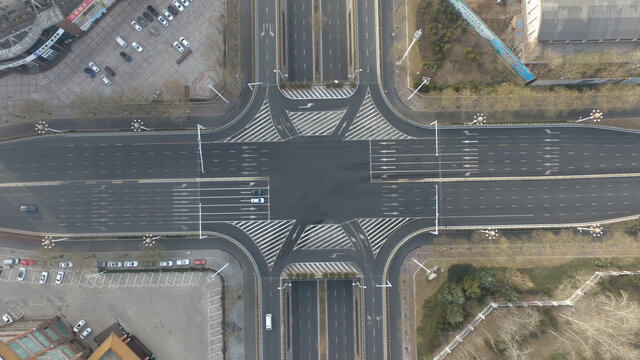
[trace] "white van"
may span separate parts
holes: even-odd
[[[111,82],[108,76],[106,75],[102,75],[101,78],[104,83],[108,86],[112,85],[111,84]]]
[[[272,330],[272,314],[266,314],[266,330]]]
[[[122,48],[126,48],[128,44],[119,36],[114,39],[119,43]]]

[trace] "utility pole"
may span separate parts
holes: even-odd
[[[197,123],[198,140],[199,146],[199,150],[201,166],[201,173],[204,174],[203,157],[201,142],[201,136],[200,132],[201,128],[202,130],[206,129],[202,126],[198,124]]]
[[[435,209],[435,231],[431,231],[432,234],[436,235],[440,234],[438,233],[439,219],[438,200],[438,186],[436,183],[435,188],[436,192],[435,201],[436,199]]]
[[[395,64],[398,65],[399,65],[404,61],[408,54],[410,50],[417,40],[421,37],[422,33],[422,29],[418,29],[415,33],[413,37],[413,39],[411,43],[401,59]]]

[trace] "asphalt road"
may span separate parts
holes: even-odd
[[[312,25],[311,21],[313,8],[311,0],[297,0],[288,2],[288,12],[287,17],[288,25],[289,41],[287,50],[288,58],[288,80],[295,82],[312,82],[314,73],[313,54],[313,46]]]
[[[352,280],[327,280],[327,337],[328,347],[327,354],[329,360],[337,360],[350,359],[354,358],[355,348],[356,343],[354,339],[354,315],[355,317],[353,301],[354,301]]]
[[[292,358],[298,360],[314,360],[318,359],[318,318],[317,285],[317,281],[293,281],[291,287],[291,295],[292,351]]]
[[[343,80],[347,80],[348,62],[348,53],[347,42],[348,38],[347,31],[347,12],[345,0],[323,0],[321,3],[321,13],[326,19],[322,27],[322,75],[323,81]]]

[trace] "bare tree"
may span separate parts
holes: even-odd
[[[497,324],[497,332],[500,343],[505,347],[505,355],[508,359],[519,360],[527,359],[527,355],[530,350],[529,346],[522,340],[536,329],[541,319],[541,316],[537,309],[529,308],[523,308],[510,311],[504,312],[505,316],[500,319]]]

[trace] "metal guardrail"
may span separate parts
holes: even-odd
[[[501,307],[506,307],[510,308],[517,307],[569,306],[573,306],[575,302],[581,298],[585,293],[603,277],[614,276],[627,276],[640,275],[640,270],[636,271],[610,271],[596,272],[578,289],[566,300],[560,301],[539,301],[519,302],[491,303],[478,314],[442,351],[433,358],[435,360],[442,360],[454,350],[464,339],[468,335],[473,331],[475,327],[481,323],[494,309]]]

